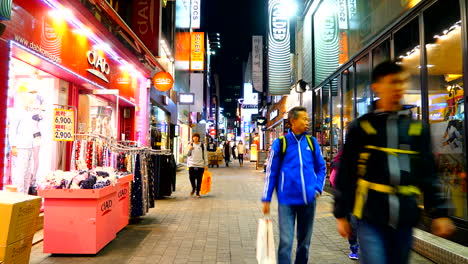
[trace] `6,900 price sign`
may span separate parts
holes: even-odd
[[[74,141],[74,111],[72,110],[58,109],[54,109],[53,127],[53,134],[54,132],[53,139],[56,141]]]

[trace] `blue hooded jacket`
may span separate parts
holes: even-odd
[[[287,148],[283,158],[279,138],[274,141],[270,151],[266,173],[264,189],[262,200],[264,202],[271,202],[273,191],[276,189],[279,204],[290,205],[302,205],[311,203],[315,198],[316,192],[322,193],[326,172],[326,165],[321,153],[319,144],[313,137],[314,154],[310,149],[305,133],[296,137],[291,130],[285,137],[287,144]]]

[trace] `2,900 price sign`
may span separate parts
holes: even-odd
[[[53,137],[55,141],[74,141],[74,111],[72,110],[58,109],[54,109],[54,118],[53,127],[54,125],[53,133],[54,133]]]

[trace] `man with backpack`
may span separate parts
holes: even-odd
[[[275,140],[270,151],[266,173],[264,190],[262,198],[263,204],[263,214],[268,215],[270,211],[270,204],[273,192],[276,188],[278,203],[279,231],[280,240],[278,251],[278,264],[291,264],[291,252],[296,220],[297,222],[297,246],[295,263],[308,263],[309,249],[312,234],[316,203],[316,198],[322,193],[326,171],[326,166],[316,139],[306,134],[309,128],[309,118],[305,107],[294,107],[288,112],[288,117],[291,127],[288,134]]]
[[[189,176],[192,187],[192,191],[189,193],[192,197],[196,191],[196,197],[200,199],[200,191],[204,170],[208,170],[207,163],[207,154],[205,150],[205,146],[200,141],[200,134],[195,132],[192,136],[192,142],[190,145],[189,150],[187,154],[188,159],[187,166],[189,169]]]

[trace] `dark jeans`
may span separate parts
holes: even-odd
[[[192,187],[192,191],[195,191],[196,189],[196,194],[199,195],[202,181],[203,174],[204,172],[204,168],[193,167],[189,167],[189,176]]]
[[[307,264],[309,255],[309,248],[312,235],[316,201],[314,200],[311,204],[305,205],[285,205],[279,204],[278,207],[279,225],[280,239],[278,251],[278,264],[291,264],[291,251],[293,243],[295,223],[297,220],[297,227],[296,231],[297,235],[296,264]]]
[[[242,165],[243,165],[244,154],[238,154],[239,163]]]
[[[350,246],[354,246],[358,245],[357,230],[357,219],[354,215],[350,214],[348,218],[348,220],[350,224],[352,230],[352,234],[348,239],[349,244]]]
[[[395,263],[402,264],[407,264],[412,243],[412,227],[408,227],[396,229],[386,226],[379,226],[371,224],[365,221],[360,220],[358,223],[358,237],[360,249],[360,263],[363,264],[377,263],[382,264],[391,264]]]

